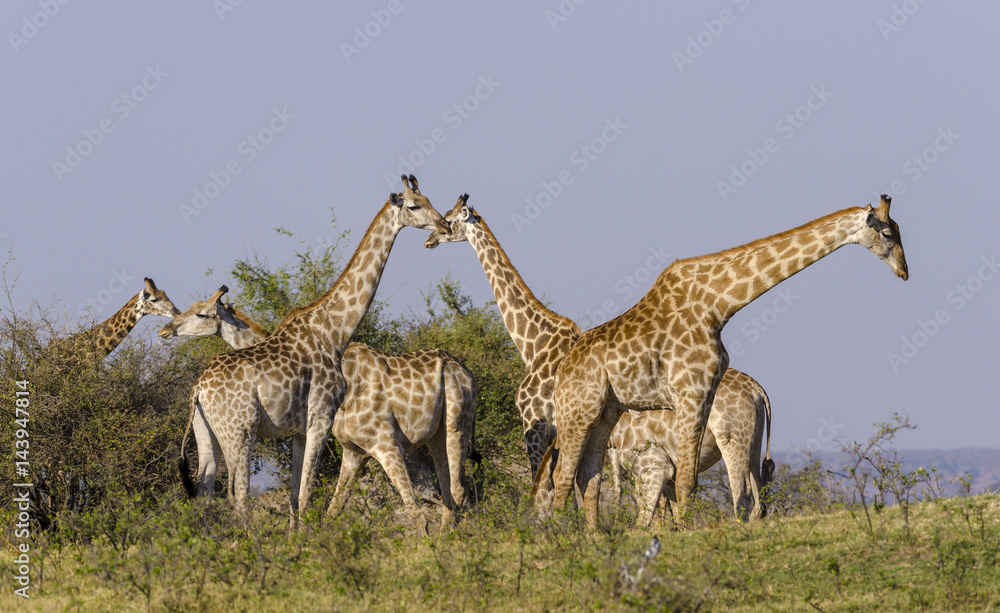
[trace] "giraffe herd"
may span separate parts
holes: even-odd
[[[222,298],[226,287],[181,313],[151,281],[118,314],[94,329],[97,346],[110,352],[145,313],[172,317],[159,336],[219,336],[235,349],[212,358],[191,389],[189,418],[181,449],[181,475],[188,495],[210,496],[222,457],[229,469],[228,496],[239,515],[249,518],[248,492],[252,447],[258,438],[292,438],[289,525],[301,529],[324,442],[332,433],[344,449],[340,475],[327,515],[342,511],[358,470],[374,456],[402,498],[409,519],[418,533],[427,535],[427,522],[405,468],[404,455],[426,444],[434,461],[441,492],[443,529],[451,526],[465,499],[463,465],[470,453],[476,419],[476,385],[472,372],[441,348],[393,356],[350,341],[373,299],[397,234],[406,226],[432,230],[424,246],[432,249],[445,242],[469,242],[491,285],[504,324],[526,367],[516,395],[532,476],[531,503],[543,515],[566,503],[575,485],[581,494],[588,528],[597,529],[600,477],[609,448],[616,492],[623,464],[635,473],[640,491],[639,523],[649,525],[662,497],[675,503],[674,518],[681,521],[699,473],[723,458],[727,467],[736,517],[758,519],[765,511],[762,494],[775,466],[770,458],[770,403],[762,387],[747,374],[732,369],[720,334],[731,317],[764,292],[848,243],[860,243],[906,281],[908,272],[898,225],[889,216],[891,198],[883,195],[879,205],[845,209],[784,232],[718,253],[673,262],[659,276],[647,294],[622,315],[583,333],[573,321],[550,310],[533,295],[480,214],[469,205],[467,194],[443,217],[421,193],[415,176],[402,176],[404,192],[390,194],[334,285],[313,304],[290,311],[271,334]],[[185,445],[192,429],[198,450],[197,482],[190,477]],[[762,466],[759,452],[766,435],[767,449]]]

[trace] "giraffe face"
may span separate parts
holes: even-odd
[[[139,294],[137,307],[141,316],[149,314],[167,317],[173,317],[180,314],[180,310],[174,305],[162,290],[157,289],[153,280],[149,278],[144,278],[145,286],[143,291]]]
[[[222,301],[222,297],[229,289],[223,285],[213,296],[204,301],[196,301],[184,312],[176,316],[158,332],[160,338],[168,339],[178,336],[204,337],[209,336],[221,336],[221,331],[224,325],[229,325],[238,328],[245,328],[249,326],[236,316],[234,310]]]
[[[468,241],[468,229],[481,220],[471,207],[467,205],[468,194],[462,194],[453,208],[445,216],[445,221],[449,224],[451,231],[449,235],[438,230],[433,231],[425,242],[425,247],[433,248],[444,242],[457,242]]]
[[[416,178],[412,175],[408,176],[402,176],[404,187],[404,192],[399,194],[394,193],[390,195],[390,202],[396,208],[397,219],[404,227],[409,226],[421,229],[437,230],[446,233],[450,233],[450,227],[438,211],[434,209],[428,198],[420,193]]]
[[[904,280],[908,280],[908,269],[903,248],[898,224],[889,217],[889,207],[891,203],[891,198],[884,194],[878,208],[874,208],[869,205],[864,210],[865,219],[864,226],[859,242],[875,255],[890,265],[896,275]]]

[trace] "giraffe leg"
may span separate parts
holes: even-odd
[[[695,381],[682,388],[677,384],[676,389],[685,389],[685,393],[675,396],[676,424],[676,460],[674,481],[678,504],[675,519],[683,522],[687,498],[696,489],[701,447],[717,386],[727,366],[720,362],[721,372],[706,367],[696,371],[689,372],[690,377],[688,381]]]
[[[370,456],[362,449],[349,442],[340,441],[343,449],[343,455],[340,472],[333,497],[327,511],[327,516],[335,516],[340,514],[343,510],[350,495],[350,492],[359,470],[366,464]]]
[[[464,472],[464,462],[468,456],[476,420],[476,386],[473,377],[463,369],[457,372],[458,366],[452,364],[448,372],[448,382],[445,389],[446,410],[444,427],[448,474],[452,512],[457,513],[465,503],[466,489],[463,484]],[[442,499],[445,486],[442,481]],[[439,482],[442,474],[439,469]]]
[[[300,477],[298,481],[298,509],[297,518],[293,517],[292,522],[293,528],[297,520],[297,525],[300,530],[304,530],[304,515],[307,510],[318,468],[319,460],[325,439],[330,430],[330,420],[316,419],[307,430],[302,457]]]
[[[318,373],[312,381],[307,402],[307,420],[299,479],[294,479],[295,467],[293,463],[293,489],[298,484],[298,505],[297,522],[299,530],[305,530],[304,516],[308,509],[312,491],[318,470],[320,456],[327,438],[331,433],[336,410],[343,402],[346,384],[338,364],[323,374]]]
[[[442,507],[441,529],[445,530],[451,528],[454,524],[454,513],[458,510],[458,506],[452,485],[453,477],[451,468],[458,468],[450,465],[446,427],[441,427],[427,444],[428,449],[434,462],[441,493]],[[464,488],[462,494],[464,498]]]
[[[590,447],[591,429],[597,429],[605,408],[609,390],[607,374],[603,369],[593,372],[579,369],[562,375],[568,380],[572,380],[579,385],[560,385],[556,392],[556,414],[559,421],[557,440],[559,451],[552,477],[552,500],[554,505],[564,506],[572,490],[575,479],[584,494],[586,507],[586,486],[594,477],[598,477],[603,466],[596,463],[597,458],[591,458],[587,467],[589,474],[584,477],[576,475],[588,450],[591,455],[598,454],[602,464],[611,428],[602,428],[600,437],[603,448]],[[597,503],[597,489],[592,493],[593,503]],[[596,507],[593,519],[596,528]],[[588,509],[588,526],[591,518]]]
[[[403,459],[405,450],[396,442],[393,446],[380,445],[371,450],[371,454],[384,469],[390,481],[402,498],[406,511],[411,523],[420,535],[427,536],[427,519],[419,505]]]
[[[753,503],[749,518],[752,521],[760,519],[765,515],[765,509],[761,489],[764,485],[761,473],[761,460],[760,455],[764,432],[765,421],[769,417],[764,413],[767,409],[766,401],[762,398],[758,400],[756,408],[754,427],[749,449],[749,459],[750,485]]]
[[[250,518],[248,500],[249,479],[252,436],[246,432],[233,438],[230,445],[223,445],[225,452],[233,496],[233,505],[237,514],[243,518],[245,524],[249,524]]]
[[[608,406],[591,431],[580,462],[576,482],[582,494],[588,529],[595,532],[598,527],[600,487],[600,480],[603,469],[608,442],[618,417],[617,410]]]
[[[193,416],[192,427],[198,451],[198,461],[197,480],[199,497],[211,497],[218,469],[218,463],[222,455],[221,446],[206,420],[202,409],[198,407]]]
[[[297,434],[292,436],[291,447],[291,471],[289,493],[289,530],[295,530],[299,508],[299,498],[303,459],[306,443],[306,437],[302,435]]]
[[[637,519],[637,524],[646,527],[651,527],[654,516],[658,508],[668,476],[669,460],[666,453],[659,447],[651,447],[640,453],[635,464],[635,472],[639,478],[641,495],[640,508]]]
[[[620,503],[622,492],[621,472],[622,468],[620,458],[620,451],[616,448],[609,448],[607,453],[611,468],[613,495],[613,499],[616,503]]]
[[[539,466],[546,450],[555,438],[555,429],[550,422],[544,419],[539,419],[530,424],[525,422],[525,427],[524,434],[528,457],[531,468],[532,475],[536,474]]]

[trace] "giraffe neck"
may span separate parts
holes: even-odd
[[[858,241],[858,233],[864,226],[866,211],[861,207],[852,207],[834,213],[790,230],[721,252],[678,262],[679,270],[684,278],[705,292],[709,313],[720,329],[737,312],[769,289],[845,245]]]
[[[223,320],[219,328],[219,336],[235,349],[240,349],[252,346],[266,339],[270,335],[265,329],[247,315],[238,309],[234,309],[236,315],[247,327],[241,327]]]
[[[324,295],[310,305],[292,312],[278,327],[276,333],[287,326],[290,321],[306,316],[308,325],[313,326],[333,351],[342,353],[371,305],[389,255],[396,237],[403,226],[396,218],[393,205],[387,202],[373,221],[341,275]]]
[[[108,319],[94,327],[91,332],[94,337],[95,346],[105,356],[111,353],[127,336],[143,316],[138,306],[139,294],[133,297],[118,311]]]
[[[468,240],[476,252],[490,283],[506,328],[523,360],[530,367],[542,347],[535,342],[544,332],[568,330],[575,336],[579,336],[580,330],[574,322],[549,310],[534,296],[510,261],[486,223],[480,219],[478,223],[469,225]]]

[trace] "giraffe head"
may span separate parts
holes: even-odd
[[[425,247],[433,248],[444,242],[459,242],[468,240],[467,231],[470,225],[479,223],[480,219],[471,206],[467,204],[469,194],[464,194],[459,197],[455,206],[445,216],[445,220],[450,226],[450,233],[446,233],[439,230],[434,230],[425,242]]]
[[[450,227],[438,211],[434,209],[427,197],[421,194],[418,185],[417,179],[412,175],[402,175],[404,189],[402,193],[390,193],[390,202],[395,208],[396,219],[403,226],[409,226],[421,229],[430,229],[450,234]]]
[[[204,301],[196,301],[185,312],[177,314],[172,320],[159,331],[159,336],[167,340],[176,336],[193,336],[198,337],[213,336],[222,336],[221,331],[224,324],[234,326],[238,329],[246,328],[250,326],[237,316],[233,308],[222,301],[222,296],[228,292],[228,287],[223,285],[210,297]]]
[[[151,278],[144,278],[145,287],[141,293],[137,296],[137,310],[140,317],[149,314],[167,317],[173,317],[180,314],[180,310],[174,305],[163,291],[156,288],[155,284]]]
[[[908,269],[903,248],[898,224],[888,216],[891,202],[891,197],[883,193],[879,207],[873,208],[870,204],[863,209],[865,217],[864,226],[860,232],[858,242],[867,248],[875,255],[891,266],[896,275],[904,280],[908,280]]]

